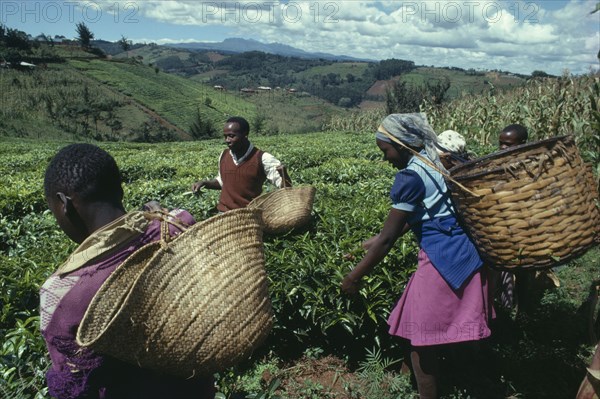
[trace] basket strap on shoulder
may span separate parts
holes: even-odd
[[[172,238],[169,232],[169,224],[170,224],[178,228],[182,232],[186,231],[189,227],[186,223],[182,221],[175,216],[164,210],[156,210],[158,211],[146,212],[145,211],[144,215],[147,219],[152,220],[159,220],[161,225],[160,227],[161,237],[160,239],[161,243],[161,247],[166,248],[171,240]]]
[[[407,146],[403,143],[397,138],[390,133],[380,124],[378,131],[382,133],[396,143],[400,145],[408,150],[415,156],[438,172],[447,179],[451,181],[459,187],[470,194],[476,197],[481,197],[482,195],[475,192],[465,187],[465,186],[458,182],[447,173],[441,170],[427,158],[418,153],[418,152]]]

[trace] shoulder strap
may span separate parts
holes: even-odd
[[[459,187],[470,194],[476,197],[481,197],[481,195],[470,190],[460,183],[458,182],[445,172],[441,170],[435,165],[427,158],[418,153],[418,152],[407,146],[390,133],[380,124],[378,131],[384,134],[391,140],[405,148],[409,150],[412,154],[418,158],[423,162],[438,172],[447,179],[451,181]]]

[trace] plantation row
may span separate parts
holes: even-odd
[[[257,146],[266,148],[288,165],[295,184],[311,184],[317,188],[313,223],[305,230],[285,237],[266,237],[266,260],[277,324],[269,341],[283,352],[301,353],[308,344],[335,349],[353,356],[364,356],[364,347],[372,347],[375,335],[387,339],[382,332],[383,318],[409,275],[415,259],[415,246],[408,238],[386,260],[386,266],[371,278],[362,296],[354,301],[339,295],[339,280],[353,264],[343,259],[343,254],[357,251],[361,241],[376,233],[387,212],[387,195],[394,173],[393,169],[381,161],[372,135],[331,133],[255,139]],[[36,144],[29,142],[8,141],[0,143],[0,174],[3,180],[0,189],[0,265],[2,276],[0,334],[10,337],[2,348],[0,370],[7,384],[2,389],[21,389],[23,384],[33,384],[24,390],[29,394],[39,391],[44,383],[42,371],[46,365],[43,344],[38,332],[38,287],[75,246],[59,229],[46,207],[43,195],[43,172],[50,158],[63,143]],[[209,191],[196,198],[188,193],[191,185],[197,179],[215,176],[221,141],[148,145],[134,144],[107,144],[102,146],[115,156],[125,178],[125,202],[127,209],[135,209],[151,199],[158,199],[166,206],[187,208],[198,220],[208,217],[217,200],[218,193]]]
[[[410,236],[403,238],[369,278],[357,298],[340,295],[339,284],[342,277],[354,264],[345,254],[361,257],[360,243],[379,231],[389,208],[388,194],[395,171],[382,161],[372,133],[329,133],[253,138],[257,146],[268,150],[288,165],[295,185],[310,184],[317,188],[312,224],[304,230],[280,237],[265,236],[266,263],[275,315],[275,327],[267,342],[251,363],[270,351],[283,358],[295,358],[310,348],[342,356],[351,363],[364,360],[367,351],[379,346],[394,359],[401,356],[397,341],[387,336],[385,318],[416,265],[416,245]],[[59,229],[46,206],[43,195],[43,173],[50,158],[65,142],[37,143],[11,140],[0,142],[0,272],[3,277],[0,287],[0,334],[6,338],[0,350],[0,397],[46,398],[44,372],[47,364],[44,345],[38,330],[39,286],[75,247]],[[125,179],[125,206],[131,210],[154,198],[168,207],[181,207],[189,210],[199,220],[211,216],[219,192],[208,191],[195,198],[188,192],[193,181],[214,176],[217,166],[217,158],[223,147],[219,139],[203,142],[151,144],[102,144],[117,160]],[[572,339],[558,358],[574,370],[582,370],[590,350],[580,345],[585,342],[578,331],[585,327],[581,320],[571,320],[570,330],[552,325],[540,343],[538,337],[529,337],[508,350],[506,344],[499,347],[499,356],[509,363],[524,356],[520,351],[527,349],[532,361],[536,362],[548,355],[558,356],[551,351],[557,339]],[[574,305],[582,302],[590,278],[584,277],[584,285],[567,287],[556,301],[567,312],[560,320],[570,320],[576,312]],[[521,383],[521,391],[532,389],[555,377],[550,373],[531,388],[523,370],[507,368],[507,375]],[[597,269],[597,251],[578,264]],[[572,372],[567,391],[579,380],[579,374]]]

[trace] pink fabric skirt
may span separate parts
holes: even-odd
[[[403,294],[388,317],[389,333],[409,340],[413,346],[426,346],[478,340],[488,337],[491,333],[487,323],[493,315],[493,309],[488,300],[488,286],[485,266],[479,269],[456,291],[452,290],[435,268],[424,251],[420,250],[418,257],[418,267],[416,271],[411,277]]]

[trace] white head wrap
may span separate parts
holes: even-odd
[[[466,153],[466,141],[463,136],[459,133],[453,130],[446,130],[438,135],[437,140],[437,148],[439,154],[450,152],[458,155]]]

